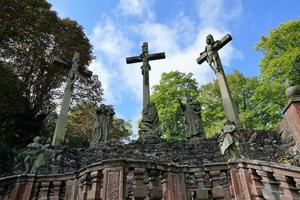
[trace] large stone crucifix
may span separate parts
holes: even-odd
[[[64,60],[65,59],[54,58],[54,64],[59,65],[67,69],[70,69],[66,85],[64,92],[63,100],[61,106],[61,108],[56,125],[55,131],[52,142],[52,146],[60,147],[63,145],[65,136],[65,130],[67,123],[67,118],[71,99],[72,93],[74,87],[74,83],[79,77],[79,75],[90,77],[92,76],[92,72],[86,69],[78,63],[80,62],[79,58],[80,54],[77,52],[75,52],[72,61]]]
[[[214,41],[213,36],[209,34],[206,39],[207,46],[205,47],[205,51],[201,53],[199,58],[197,58],[197,62],[200,66],[204,61],[207,61],[215,73],[217,78],[222,98],[224,110],[225,110],[226,119],[232,122],[234,122],[237,127],[241,127],[240,122],[236,106],[232,98],[231,94],[226,77],[218,52],[221,48],[231,41],[232,39],[231,35],[228,34],[224,36],[221,40]]]
[[[144,64],[141,66],[143,78],[143,104],[142,119],[139,125],[139,134],[142,140],[145,140],[154,137],[160,136],[161,134],[159,128],[159,120],[157,111],[155,105],[152,103],[150,103],[150,95],[149,76],[149,72],[151,69],[149,62],[151,60],[164,59],[165,57],[165,53],[163,52],[151,54],[148,53],[148,43],[144,41],[142,48],[142,54],[139,56],[130,57],[126,58],[127,65],[128,64],[140,62]]]
[[[130,57],[126,58],[126,63],[129,64],[141,62],[144,64],[141,66],[143,78],[143,109],[145,109],[150,103],[150,95],[149,76],[149,72],[151,69],[150,64],[149,66],[149,61],[154,60],[163,59],[165,58],[165,54],[164,52],[149,54],[148,51],[148,43],[146,42],[144,42],[142,48],[142,54],[139,56]]]

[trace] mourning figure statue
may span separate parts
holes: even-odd
[[[141,121],[139,125],[139,133],[140,137],[144,140],[146,137],[151,136],[161,136],[161,133],[159,127],[159,120],[157,110],[154,103],[150,102],[143,110],[143,116]]]
[[[47,146],[48,145],[45,145],[41,144],[41,137],[37,136],[33,139],[33,143],[28,144],[26,148],[27,148],[26,155],[24,162],[26,170],[25,173],[36,173],[41,166],[45,164],[46,159],[45,158],[44,152]]]
[[[221,153],[223,156],[225,153],[225,151],[229,151],[228,152],[232,159],[233,158],[237,158],[241,157],[240,152],[239,143],[238,139],[235,134],[237,129],[235,123],[230,121],[226,119],[224,119],[223,122],[224,126],[221,130],[218,137],[219,145]]]
[[[114,114],[115,114],[114,109],[110,106],[102,104],[96,110],[96,117],[94,129],[93,136],[91,143],[92,146],[102,142],[107,142],[109,138],[109,134],[112,126],[112,122]]]
[[[199,103],[193,102],[191,98],[190,98],[182,100],[178,99],[178,101],[183,112],[184,120],[185,124],[186,134],[187,138],[191,138],[195,136],[200,137],[204,137],[204,133],[201,122],[201,106]]]

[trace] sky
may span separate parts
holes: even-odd
[[[117,117],[132,121],[134,134],[137,133],[136,121],[141,117],[142,103],[142,86],[141,63],[126,65],[126,57],[141,55],[141,47],[143,42],[148,42],[149,53],[166,52],[166,59],[162,60],[151,61],[150,86],[159,83],[161,73],[176,70],[187,73],[191,72],[200,86],[215,79],[215,75],[207,63],[197,65],[196,60],[205,47],[205,39],[208,34],[212,34],[216,40],[220,39],[228,33],[232,35],[233,40],[219,51],[223,66],[226,73],[230,73],[235,69],[247,76],[254,76],[259,74],[259,61],[263,55],[254,49],[262,35],[268,35],[270,30],[289,20],[300,19],[300,2],[296,0],[48,0],[61,18],[70,18],[77,21],[83,28],[94,48],[93,53],[96,57],[89,67],[99,78],[102,84],[104,91],[105,104],[110,104],[114,106]]]

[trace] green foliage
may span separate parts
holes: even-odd
[[[68,120],[65,145],[68,147],[72,148],[79,147],[87,147],[89,146],[89,142],[92,136],[96,114],[95,116],[96,111],[96,107],[95,103],[86,101],[84,101],[72,107],[71,108],[68,115]]]
[[[132,126],[129,120],[120,119],[116,117],[114,117],[112,125],[112,129],[110,138],[113,142],[114,141],[128,140],[129,136],[131,136],[133,132],[132,131]]]
[[[256,102],[252,98],[255,89],[258,85],[258,79],[254,77],[250,78],[245,77],[239,71],[234,71],[233,73],[227,76],[228,83],[231,91],[233,99],[237,105],[240,118],[241,122],[245,127],[250,128],[258,128],[262,127],[263,122],[268,120],[256,115]],[[221,96],[217,80],[212,82],[201,86],[198,98],[198,101],[201,102],[202,108],[202,119],[205,132],[208,137],[213,136],[216,132],[220,130],[223,125],[222,121],[225,117],[224,109],[223,109]]]
[[[9,146],[21,147],[31,142],[34,136],[39,135],[44,122],[48,115],[55,109],[57,101],[62,95],[61,88],[68,74],[68,70],[60,69],[52,63],[54,55],[62,58],[71,59],[74,51],[78,51],[81,56],[81,63],[85,65],[89,64],[93,58],[92,51],[92,47],[84,33],[81,26],[75,21],[68,19],[60,19],[55,11],[51,11],[51,4],[44,0],[0,0],[0,61],[6,66],[10,66],[10,71],[14,76],[1,76],[1,82],[10,83],[13,77],[16,83],[9,86],[11,94],[15,94],[15,98],[19,99],[21,95],[22,101],[16,101],[17,107],[12,102],[8,102],[13,111],[4,113],[11,114],[8,118],[11,121],[1,124],[1,134],[8,134],[11,127],[19,127],[13,135],[7,136],[11,138],[4,141]],[[98,102],[102,100],[102,91],[101,84],[96,77],[92,80],[82,77],[77,83],[75,89],[75,94],[73,99],[78,102],[81,99]],[[4,91],[3,96],[8,95],[5,91],[6,84],[0,84],[0,92]],[[17,116],[12,114],[17,112]]]
[[[287,22],[272,30],[267,37],[263,36],[255,48],[264,54],[264,55],[260,62],[260,84],[256,90],[253,98],[257,103],[257,110],[258,114],[268,119],[268,123],[265,123],[266,127],[271,128],[275,127],[282,116],[282,110],[287,101],[287,100],[284,94],[286,87],[286,81],[288,80],[295,84],[300,84],[300,30],[300,19]]]
[[[167,139],[173,139],[171,138],[179,139],[183,139],[185,136],[184,125],[182,121],[182,112],[179,104],[178,99],[186,97],[196,98],[198,94],[197,88],[197,84],[196,80],[192,77],[192,73],[186,74],[181,72],[175,71],[170,72],[162,74],[159,84],[153,86],[153,94],[151,95],[151,99],[155,104],[158,111],[161,129],[162,129],[164,137]]]

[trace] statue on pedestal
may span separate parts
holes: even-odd
[[[235,123],[225,119],[224,121],[223,119],[224,126],[221,130],[218,138],[220,150],[222,155],[224,155],[226,150],[227,150],[232,158],[237,158],[241,157],[240,152],[240,147],[238,139],[235,134],[237,129]]]
[[[156,136],[160,137],[161,135],[161,133],[159,127],[159,120],[157,111],[154,103],[151,102],[148,106],[143,109],[143,116],[141,121],[139,125],[139,133],[140,137],[144,140],[146,138],[150,136]]]
[[[191,138],[195,136],[198,137],[204,137],[204,133],[201,122],[201,106],[199,103],[193,102],[191,98],[189,98],[182,101],[178,99],[178,101],[183,112],[184,116],[185,125],[186,133],[187,138]]]
[[[102,142],[107,142],[109,138],[110,130],[111,130],[113,117],[115,113],[113,108],[112,107],[107,105],[101,104],[100,107],[97,108],[96,113],[96,117],[94,129],[93,136],[91,143],[92,146]]]
[[[28,144],[27,147],[26,156],[24,160],[25,167],[26,169],[25,173],[36,173],[40,167],[46,163],[46,159],[44,153],[45,150],[48,145],[43,145],[41,142],[41,137],[37,136],[33,139],[33,143]]]

